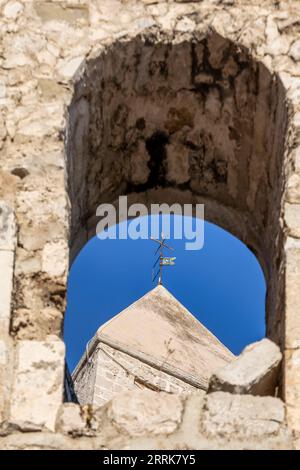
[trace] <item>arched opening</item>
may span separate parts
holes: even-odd
[[[97,205],[103,202],[116,203],[119,195],[127,194],[129,202],[158,203],[204,203],[206,219],[229,231],[242,241],[255,253],[263,268],[267,283],[267,334],[280,344],[283,336],[282,306],[284,301],[283,288],[282,246],[281,199],[283,188],[282,163],[287,115],[283,87],[276,75],[272,75],[262,63],[256,62],[245,48],[212,31],[179,35],[175,39],[158,30],[129,40],[118,41],[101,52],[92,53],[75,84],[75,92],[69,110],[69,123],[67,139],[67,153],[69,192],[72,207],[70,243],[72,261],[83,245],[95,234]]]
[[[164,275],[164,284],[178,299],[186,307],[235,354],[239,354],[246,345],[262,338],[265,333],[265,283],[263,273],[254,255],[236,238],[216,225],[205,222],[205,243],[203,249],[198,251],[187,251],[184,247],[185,240],[174,240],[173,232],[170,241],[176,253],[176,268],[166,269]],[[153,281],[151,270],[155,260],[154,254],[155,250],[151,240],[100,240],[95,236],[85,246],[76,258],[70,271],[68,291],[68,308],[66,314],[64,332],[67,351],[67,360],[71,372],[86,349],[86,345],[100,326],[157,285],[157,279]]]
[[[149,388],[178,394],[183,390],[207,390],[208,378],[215,365],[211,363],[210,355],[205,356],[205,374],[195,368],[195,378],[200,383],[194,383],[189,376],[188,355],[180,364],[176,363],[182,374],[181,381],[177,381],[172,369],[172,359],[167,348],[163,351],[162,370],[155,358],[161,342],[153,332],[165,330],[162,341],[174,344],[178,341],[188,349],[194,340],[190,338],[189,325],[183,334],[176,328],[177,314],[170,308],[168,321],[161,321],[163,307],[160,303],[160,298],[156,297],[156,311],[148,324],[150,332],[136,328],[134,332],[129,326],[130,318],[122,323],[130,337],[123,336],[123,343],[116,346],[109,334],[110,324],[116,330],[120,329],[119,320],[146,296],[154,295],[158,281],[154,277],[157,270],[157,253],[154,257],[157,246],[150,240],[150,234],[155,224],[162,226],[162,219],[168,217],[144,216],[139,223],[148,229],[148,239],[119,239],[120,233],[130,235],[130,221],[125,221],[111,231],[112,238],[101,240],[95,237],[88,242],[77,257],[71,270],[68,289],[68,308],[66,313],[64,333],[67,351],[67,362],[72,373],[78,401],[83,405],[88,403],[98,406],[125,390]],[[213,224],[206,222],[204,226],[205,238],[202,249],[189,251],[186,247],[192,239],[178,238],[178,230],[185,222],[195,226],[195,219],[171,215],[170,233],[167,242],[175,251],[172,256],[176,255],[175,267],[163,269],[163,286],[176,300],[184,315],[190,316],[216,337],[218,342],[234,354],[239,354],[248,344],[261,339],[265,334],[265,283],[262,270],[255,257],[246,246],[229,233]],[[135,355],[148,352],[152,367],[141,357]],[[95,339],[103,335],[107,343],[95,343]],[[207,343],[205,347],[214,352],[215,343]],[[195,335],[195,340],[205,344],[207,340]],[[144,316],[143,310],[139,307],[138,317]],[[192,357],[192,362],[197,363],[200,357]],[[178,354],[171,347],[171,354]],[[157,321],[162,325],[159,329],[156,325]],[[171,323],[171,328],[167,329],[167,322]],[[155,262],[154,273],[150,270]]]

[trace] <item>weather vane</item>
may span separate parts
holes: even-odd
[[[162,268],[165,266],[171,266],[175,265],[175,261],[176,257],[165,257],[163,253],[163,249],[166,248],[174,252],[174,248],[171,247],[166,244],[165,243],[165,238],[162,232],[161,236],[161,240],[158,240],[152,237],[150,237],[153,241],[157,242],[159,245],[154,255],[155,256],[159,251],[159,255],[155,262],[153,266],[152,278],[152,282],[154,282],[158,275],[158,285],[162,285]],[[159,268],[157,272],[155,274],[155,268],[158,264],[159,262]]]

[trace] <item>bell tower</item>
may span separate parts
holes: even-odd
[[[79,403],[100,406],[123,391],[143,388],[171,393],[194,392],[204,393],[208,387],[208,381],[211,374],[234,358],[233,354],[205,327],[160,283],[152,290],[100,327],[95,335],[89,342],[85,352],[72,375],[75,390]]]

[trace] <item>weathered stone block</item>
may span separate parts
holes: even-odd
[[[274,395],[277,381],[278,370],[282,357],[279,347],[267,338],[246,347],[242,353],[233,361],[223,368],[219,370],[210,378],[209,391],[221,391],[239,394],[248,394],[265,396],[268,395]]]
[[[80,406],[74,403],[64,403],[61,407],[58,414],[56,426],[58,430],[64,433],[69,434],[76,436],[83,434],[86,426],[86,422],[81,411]]]
[[[12,210],[4,201],[0,201],[0,250],[14,250],[16,243],[16,227],[14,214]]]
[[[20,14],[23,10],[24,7],[23,7],[22,3],[21,3],[17,1],[11,1],[7,3],[4,8],[3,11],[4,16],[9,20],[15,20]]]
[[[289,56],[290,56],[296,61],[300,61],[300,40],[298,39],[296,40],[295,40],[290,48],[289,52]]]
[[[293,203],[299,203],[300,201],[300,175],[297,173],[293,173],[290,177],[287,184],[287,189],[286,198],[288,202]]]
[[[236,439],[243,439],[273,435],[278,433],[284,421],[284,405],[282,401],[273,397],[254,397],[250,395],[234,395],[222,392],[215,392],[207,396],[201,420],[201,431],[210,437],[232,435]]]
[[[68,268],[68,250],[67,243],[63,240],[59,240],[57,241],[50,241],[45,244],[42,254],[42,270],[50,276],[64,276]]]
[[[74,440],[72,437],[57,433],[43,432],[35,432],[33,433],[28,432],[24,433],[17,433],[1,439],[1,450],[74,450],[93,450],[95,449],[93,441],[89,438],[82,437],[79,439]],[[98,445],[97,449],[101,448],[101,445]]]
[[[0,343],[0,366],[5,366],[7,363],[7,346],[5,342],[1,340]]]
[[[12,251],[0,250],[0,271],[1,275],[0,298],[0,336],[7,336],[9,331],[10,316],[11,306],[11,298],[13,286],[13,278],[14,256],[14,252]]]
[[[286,413],[287,417],[287,422],[290,427],[300,436],[300,376],[299,372],[300,368],[300,349],[296,349],[294,350],[286,350],[284,360],[285,358],[285,379],[284,398],[286,403],[287,411]]]
[[[10,365],[12,348],[11,341],[8,337],[6,341],[0,340],[0,391],[1,389],[0,398],[0,422],[5,419],[6,419],[7,415],[8,406],[8,402],[10,391],[12,375],[13,371]]]
[[[295,169],[295,170],[298,174],[300,171],[300,146],[298,146],[293,150],[292,155],[293,161]]]
[[[288,234],[293,237],[300,238],[300,204],[292,204],[286,203],[285,206],[285,222],[288,230]]]
[[[88,20],[89,13],[87,5],[65,5],[48,1],[39,1],[35,3],[35,7],[37,14],[43,22],[52,21],[64,21],[70,23],[78,21],[85,24]]]
[[[58,65],[58,72],[64,77],[69,79],[74,76],[75,73],[79,68],[83,62],[84,61],[84,57],[83,56],[79,56],[71,59],[68,61],[61,61]]]
[[[169,434],[175,431],[181,422],[183,409],[183,401],[179,396],[149,391],[134,391],[126,392],[113,399],[108,405],[108,416],[115,424],[119,429],[128,433],[132,436],[140,436],[150,434],[156,435],[159,434]]]
[[[24,430],[39,429],[45,427],[52,431],[54,431],[57,412],[62,402],[63,390],[64,362],[64,355],[65,349],[64,344],[61,340],[56,340],[52,339],[43,342],[35,341],[20,341],[17,346],[16,355],[15,374],[12,395],[10,418],[10,422],[15,425]]]
[[[287,349],[292,348],[300,348],[300,319],[299,315],[300,303],[300,298],[299,294],[300,286],[300,243],[299,239],[288,238],[285,253],[286,260],[285,287],[285,307],[284,311],[285,315],[285,346]]]

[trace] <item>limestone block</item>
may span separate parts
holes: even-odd
[[[295,40],[290,48],[289,52],[289,56],[293,58],[296,61],[300,61],[300,39]]]
[[[66,78],[70,78],[74,76],[77,70],[83,62],[84,58],[84,56],[80,56],[71,59],[68,61],[61,61],[58,66],[58,71],[62,76]]]
[[[281,54],[286,54],[289,49],[290,43],[287,37],[279,34],[278,28],[274,20],[270,15],[267,20],[266,28],[265,32],[267,41],[266,42],[266,48],[265,53],[275,56]]]
[[[297,173],[293,173],[288,180],[286,198],[288,202],[293,203],[300,203],[300,175]]]
[[[268,395],[274,395],[277,379],[278,370],[282,355],[277,345],[268,339],[264,339],[246,347],[240,355],[233,361],[212,375],[209,385],[209,391],[224,391],[237,394],[248,394],[265,396]]]
[[[68,268],[68,250],[67,243],[63,240],[59,240],[57,241],[49,242],[45,244],[42,255],[42,271],[45,272],[51,276],[63,276]]]
[[[3,63],[3,67],[7,70],[11,70],[15,68],[25,66],[29,66],[27,65],[33,66],[33,62],[29,55],[21,52],[19,53],[14,52],[14,54],[11,52],[7,52],[5,57],[5,61]]]
[[[64,360],[65,347],[63,342],[59,340],[52,337],[44,342],[24,340],[17,344],[16,354],[15,375],[11,401],[10,422],[22,429],[30,430],[39,429],[45,427],[52,431],[54,430],[55,426],[57,412],[62,402],[63,392]]]
[[[75,439],[71,436],[67,436],[59,433],[41,432],[27,432],[25,433],[17,433],[1,438],[1,450],[76,450],[92,450],[96,448],[93,445],[93,440],[87,437],[82,437],[79,439]],[[97,450],[101,449],[101,444],[97,446]]]
[[[0,201],[0,250],[14,250],[16,242],[16,227],[14,214],[12,210],[4,201]]]
[[[74,403],[64,403],[61,407],[58,414],[57,419],[56,426],[58,430],[66,434],[70,434],[76,436],[83,434],[86,426],[86,422],[81,411],[80,406]]]
[[[176,25],[176,30],[182,32],[186,32],[193,31],[195,28],[195,22],[188,18],[181,18]]]
[[[300,348],[300,319],[299,315],[300,303],[300,298],[299,294],[300,286],[300,240],[296,238],[288,238],[285,249],[286,270],[285,279],[285,311],[284,309],[285,317],[285,348]]]
[[[6,343],[2,340],[0,342],[0,366],[5,366],[7,363],[7,359],[8,355],[7,351],[7,347]]]
[[[1,82],[0,83],[0,102],[2,105],[1,100],[4,100],[6,97],[6,84]]]
[[[58,3],[52,3],[48,1],[37,1],[35,5],[36,12],[43,22],[54,21],[63,21],[68,23],[72,23],[78,21],[84,24],[87,23],[89,14],[87,5],[65,5]]]
[[[0,340],[0,391],[1,389],[0,398],[0,422],[5,419],[7,411],[7,402],[10,390],[11,378],[12,369],[9,365],[11,359],[10,355],[11,353],[10,340],[3,341],[5,340]]]
[[[300,376],[299,372],[300,368],[300,349],[296,349],[294,350],[289,350],[285,351],[285,381],[284,398],[286,403],[287,411],[286,413],[287,417],[287,422],[291,429],[292,429],[300,435]]]
[[[289,49],[290,43],[287,37],[283,36],[274,40],[274,42],[269,44],[266,48],[265,52],[268,54],[273,55],[274,57],[279,54],[283,54],[282,55],[287,53]]]
[[[21,248],[20,247],[17,251],[16,260],[16,267],[15,272],[16,276],[24,274],[36,273],[40,271],[41,269],[41,265],[40,258],[38,253],[34,253],[34,255],[30,252]]]
[[[10,251],[0,250],[0,271],[1,275],[0,296],[0,336],[8,334],[9,328],[10,319],[11,303],[11,298],[13,286],[13,276],[14,256],[14,252]]]
[[[273,397],[254,397],[250,395],[233,395],[229,393],[221,392],[216,392],[211,394],[207,395],[206,402],[202,415],[200,425],[201,431],[210,437],[225,436],[233,435],[235,439],[241,438],[244,439],[274,435],[278,433],[284,421],[284,405],[281,400]]]
[[[293,449],[296,450],[300,450],[300,434],[298,437],[297,435],[293,442]]]
[[[129,391],[114,398],[108,405],[108,416],[115,424],[117,428],[128,433],[132,436],[140,436],[150,434],[156,435],[161,434],[169,434],[175,431],[181,422],[183,409],[183,404],[182,400],[179,396],[145,390],[143,391]]]
[[[17,131],[18,143],[27,142],[29,138],[36,138],[40,139],[51,135],[61,127],[62,116],[59,108],[53,107],[51,110],[50,104],[48,109],[44,108],[43,113],[39,112],[33,113],[27,118],[19,121]]]
[[[20,2],[16,1],[9,1],[4,8],[3,13],[6,18],[11,20],[15,20],[20,14],[23,10],[23,6]]]
[[[278,77],[279,77],[286,90],[289,90],[294,83],[295,79],[293,76],[288,73],[284,71],[279,71],[278,73]]]
[[[285,211],[285,222],[289,232],[289,235],[298,238],[300,238],[300,204],[292,204],[286,203],[284,207]]]
[[[4,141],[7,135],[7,131],[5,123],[3,118],[1,114],[0,115],[0,151],[3,147],[4,143]],[[1,103],[1,88],[0,90],[0,105]]]
[[[57,99],[58,96],[62,96],[67,93],[67,88],[64,87],[59,83],[56,80],[47,78],[39,78],[38,83],[38,87],[39,91],[43,97],[47,100],[52,100]]]

